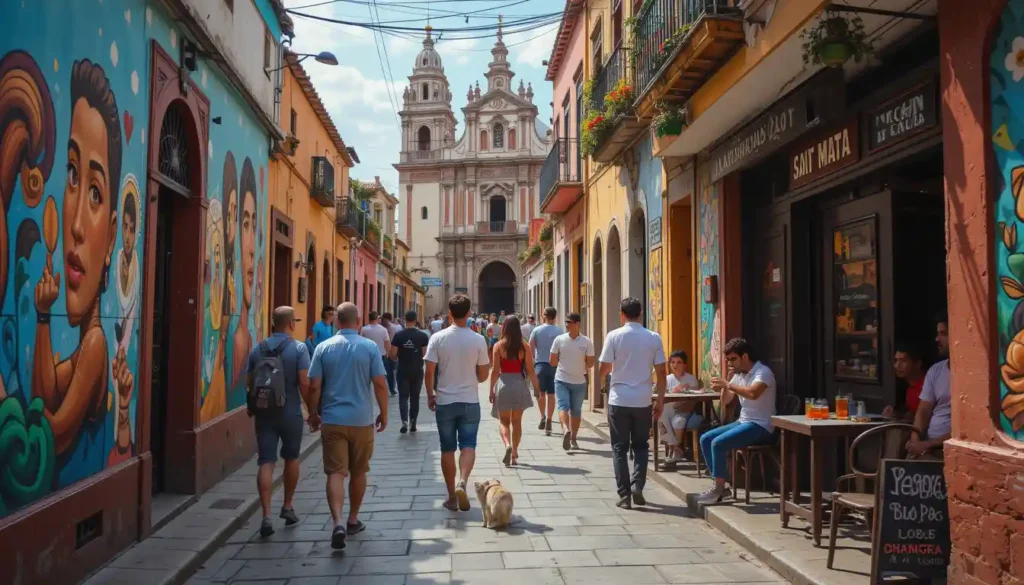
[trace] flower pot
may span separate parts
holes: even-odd
[[[823,44],[818,51],[818,55],[821,61],[825,66],[835,68],[841,67],[852,57],[852,51],[850,46],[844,41],[834,41]]]
[[[677,136],[681,134],[683,127],[683,120],[673,120],[657,126],[656,131],[656,137]]]

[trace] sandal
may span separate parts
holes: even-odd
[[[512,454],[512,447],[510,446],[506,448],[504,457],[502,461],[505,467],[510,467],[510,463]]]
[[[458,511],[458,505],[455,499],[450,499],[443,502],[442,506],[446,509],[450,511]]]

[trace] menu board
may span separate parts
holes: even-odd
[[[834,231],[833,281],[835,342],[835,377],[861,381],[875,381],[879,379],[878,349],[879,335],[876,217],[871,217],[837,227]]]
[[[919,461],[883,459],[880,466],[878,522],[875,527],[875,550],[872,566],[873,581],[894,577],[925,579],[945,577],[950,555],[950,530],[946,488],[942,461]]]

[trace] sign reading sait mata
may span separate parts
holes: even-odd
[[[856,162],[859,158],[858,127],[855,118],[843,126],[829,131],[798,147],[790,160],[790,187],[794,188],[811,182]]]

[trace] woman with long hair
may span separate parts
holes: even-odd
[[[532,353],[528,344],[523,338],[519,321],[516,317],[509,317],[504,320],[501,330],[500,338],[492,348],[493,364],[490,382],[490,401],[492,405],[492,417],[499,419],[501,437],[506,448],[503,463],[508,467],[517,464],[518,448],[522,435],[522,417],[525,409],[532,407],[533,403],[527,381],[528,375],[536,396],[540,386],[535,372]]]

